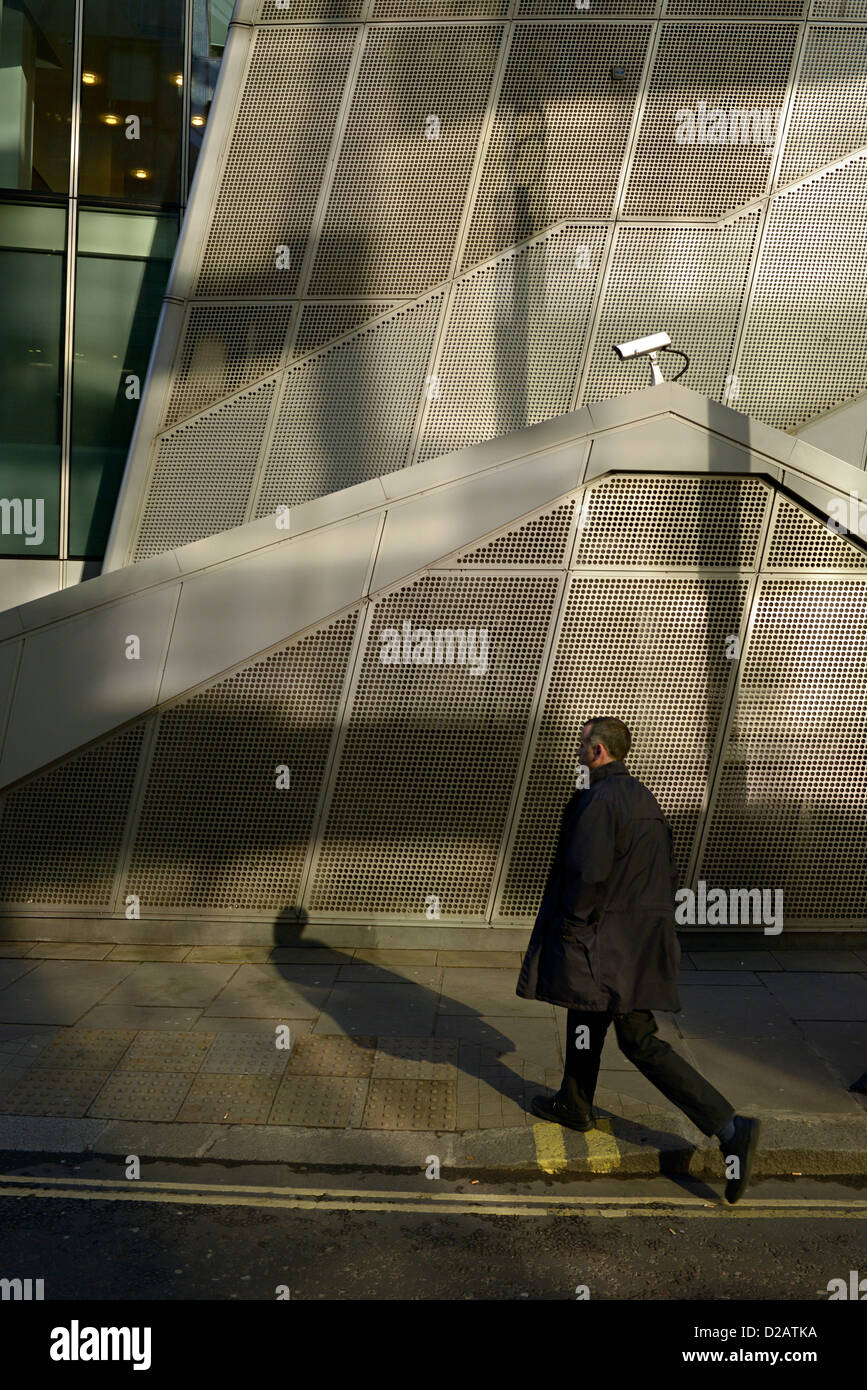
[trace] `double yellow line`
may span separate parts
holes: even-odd
[[[0,1199],[44,1198],[64,1200],[119,1201],[218,1206],[234,1206],[313,1211],[344,1211],[471,1215],[487,1214],[505,1216],[581,1215],[608,1218],[650,1217],[727,1219],[736,1216],[751,1219],[789,1217],[867,1219],[867,1200],[777,1199],[745,1201],[736,1209],[693,1196],[595,1196],[585,1191],[579,1195],[567,1192],[516,1195],[493,1192],[463,1193],[417,1189],[413,1191],[276,1187],[126,1180],[14,1177],[4,1176],[0,1178]]]

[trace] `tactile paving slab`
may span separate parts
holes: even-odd
[[[280,1076],[285,1070],[292,1051],[288,1048],[277,1048],[277,1034],[273,1031],[264,1033],[222,1032],[217,1034],[200,1070],[200,1074]]]
[[[66,1031],[57,1036],[48,1046],[40,1050],[32,1065],[38,1067],[72,1068],[107,1072],[116,1066],[127,1051],[136,1036],[135,1030],[86,1029]]]
[[[328,1076],[287,1076],[280,1084],[268,1123],[309,1127],[316,1126],[340,1128],[356,1128],[360,1126],[369,1082],[364,1078]]]
[[[316,1037],[306,1036],[297,1039],[291,1051],[286,1075],[342,1077],[348,1078],[370,1076],[373,1065],[377,1038],[370,1036],[321,1035]]]
[[[456,1086],[454,1082],[422,1080],[380,1079],[371,1081],[362,1124],[365,1129],[411,1130],[454,1130],[456,1126]]]
[[[378,1079],[390,1079],[454,1081],[459,1053],[458,1039],[427,1039],[396,1037],[379,1037],[371,1076]]]
[[[208,1123],[263,1124],[267,1121],[279,1082],[276,1077],[215,1074],[198,1074],[178,1115],[178,1121]]]
[[[175,1119],[179,1109],[195,1078],[193,1073],[118,1072],[111,1076],[88,1112],[89,1116],[146,1121],[171,1121]]]
[[[0,1104],[4,1113],[14,1115],[26,1115],[82,1117],[106,1080],[106,1071],[62,1069],[56,1071],[32,1068],[3,1095]]]
[[[204,1061],[217,1034],[212,1033],[184,1032],[172,1030],[140,1030],[123,1061],[123,1071],[183,1072],[195,1073]]]

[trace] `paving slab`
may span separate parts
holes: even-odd
[[[195,1078],[193,1073],[137,1072],[116,1071],[104,1083],[88,1111],[88,1116],[115,1119],[166,1121],[174,1120]]]
[[[108,1072],[118,1065],[135,1040],[137,1034],[132,1030],[85,1029],[78,1027],[61,1032],[49,1043],[38,1050],[34,1063],[35,1068],[73,1068]]]
[[[721,1035],[729,1037],[755,1037],[785,1035],[796,1035],[796,1027],[786,1009],[769,992],[764,986],[754,987],[696,986],[679,984],[679,993],[683,1008],[676,1016],[679,1030],[687,1038]]]
[[[135,966],[105,1000],[105,1004],[114,1006],[119,1004],[172,1006],[177,1007],[206,1007],[225,987],[238,968],[234,965],[184,963],[144,962]]]
[[[324,1127],[337,1129],[358,1128],[361,1124],[369,1083],[367,1078],[340,1077],[330,1078],[327,1087],[320,1077],[286,1075],[279,1084],[269,1119],[269,1124]]]
[[[865,967],[856,951],[837,951],[829,949],[824,951],[818,950],[783,950],[773,953],[778,963],[784,971],[796,972],[800,971],[823,972],[859,972]]]
[[[338,967],[338,983],[386,984],[404,982],[409,982],[434,991],[439,994],[442,982],[443,969],[434,965],[416,965],[397,963],[386,966],[380,963],[373,963],[362,961],[352,961]]]
[[[542,1001],[521,999],[516,994],[516,972],[512,969],[492,969],[477,967],[447,967],[443,970],[442,993],[439,1011],[441,1015],[471,1013],[504,1016],[513,1014],[522,1018],[540,1017],[551,1013],[554,1006]]]
[[[841,1087],[838,1079],[819,1056],[807,1050],[800,1039],[779,1039],[772,1043],[764,1040],[738,1038],[724,1040],[709,1038],[692,1040],[692,1047],[699,1069],[730,1101],[739,1113],[753,1114],[756,1107],[782,1114],[805,1115],[819,1113],[856,1116],[859,1112],[858,1104]]]
[[[480,956],[478,951],[466,950],[441,950],[436,953],[436,964],[448,968],[478,968],[480,964]],[[484,954],[484,967],[509,969],[516,973],[520,970],[523,958],[521,952],[489,951]]]
[[[689,955],[697,970],[726,970],[769,971],[781,969],[777,956],[770,951],[758,951],[690,950]]]
[[[691,987],[700,985],[709,986],[729,986],[734,987],[755,986],[760,983],[756,972],[748,970],[714,969],[695,968],[681,981],[685,985]]]
[[[187,957],[192,948],[184,945],[118,944],[111,947],[108,959],[141,962],[180,962]]]
[[[375,1045],[370,1074],[374,1079],[404,1079],[418,1081],[455,1081],[457,1069],[461,1061],[461,1047],[458,1039],[443,1038],[439,1039],[390,1036],[382,1036],[371,1040]]]
[[[292,1049],[278,1047],[274,1033],[228,1031],[216,1033],[199,1068],[199,1074],[280,1076],[285,1071],[291,1055],[299,1046],[292,1037]],[[193,1032],[192,1037],[205,1036]]]
[[[787,973],[781,974],[760,974],[760,979],[776,1000],[797,1020],[818,1020],[863,1021],[867,1035],[867,982],[858,975],[818,972]]]
[[[215,1032],[221,1035],[232,1031],[244,1034],[255,1033],[267,1038],[273,1046],[277,1027],[288,1027],[291,1040],[310,1032],[316,1020],[316,1014],[303,1018],[259,1018],[242,1015],[238,1016],[203,1015],[192,1026],[193,1031]]]
[[[30,949],[37,943],[29,941],[4,941],[0,943],[0,958],[9,957],[19,958],[27,956]]]
[[[321,1005],[322,1010],[313,1031],[317,1033],[344,1033],[378,1034],[385,1031],[395,1034],[431,1036],[439,998],[433,990],[406,982],[367,984],[339,981]]]
[[[80,943],[58,942],[40,942],[33,945],[28,953],[28,958],[52,958],[94,960],[106,958],[112,951],[112,943]]]
[[[279,1084],[279,1077],[230,1074],[198,1074],[195,1079],[177,1116],[178,1123],[195,1123],[266,1124]]]
[[[80,1025],[94,1028],[143,1030],[156,1029],[187,1031],[195,1026],[203,1011],[199,1008],[177,1008],[146,1005],[122,1004],[118,1005],[99,1005],[85,1013],[79,1021]]]
[[[271,948],[265,945],[259,946],[217,945],[197,945],[189,948],[188,961],[198,963],[265,963],[269,958]]]
[[[10,1023],[73,1024],[118,986],[137,967],[128,963],[101,961],[45,961],[38,964],[25,975],[0,991],[0,1021]]]
[[[298,1039],[287,1058],[287,1072],[291,1075],[305,1075],[325,1077],[369,1077],[373,1069],[377,1043],[375,1036],[311,1035]],[[402,1046],[406,1045],[406,1039],[395,1040]]]
[[[386,966],[401,965],[435,966],[447,963],[437,958],[449,953],[417,948],[403,950],[397,949],[382,949],[361,947],[354,950],[354,961],[364,962]],[[477,955],[471,952],[466,954]]]
[[[4,989],[15,981],[19,979],[35,968],[35,962],[29,959],[5,959],[0,959],[0,990]]]
[[[205,1012],[206,1016],[269,1017],[279,1020],[314,1016],[320,1013],[337,973],[337,966],[326,963],[320,966],[290,965],[279,967],[268,964],[245,964],[234,967],[199,966],[195,969],[232,969],[234,973],[229,984],[213,1000]]]
[[[867,1070],[867,1029],[862,1021],[804,1021],[799,1026],[804,1037],[819,1054],[847,1089]],[[861,1097],[861,1103],[867,1111],[867,1097]]]
[[[0,1098],[0,1109],[9,1115],[25,1115],[83,1117],[107,1079],[107,1069],[39,1069],[32,1067],[9,1088],[4,1086]]]
[[[555,1030],[553,1018],[521,1019],[511,1016],[483,1017],[455,1014],[438,1017],[435,1036],[439,1038],[455,1038],[491,1049],[509,1061],[514,1057],[535,1062],[544,1067],[562,1067],[562,1052],[558,1036],[560,1029]]]
[[[204,1062],[216,1037],[216,1033],[150,1030],[139,1032],[124,1056],[121,1064],[124,1071],[171,1073],[196,1073]]]

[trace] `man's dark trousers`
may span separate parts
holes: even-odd
[[[657,1025],[651,1010],[639,1010],[623,1014],[568,1009],[565,1072],[559,1095],[566,1108],[590,1114],[596,1086],[604,1040],[609,1025],[613,1018],[619,1048],[626,1057],[707,1136],[717,1135],[734,1114],[733,1106],[658,1035]],[[589,1045],[585,1048],[576,1047],[576,1027],[587,1025]]]

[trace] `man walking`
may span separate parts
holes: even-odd
[[[579,759],[589,769],[589,786],[573,795],[564,812],[554,861],[520,973],[517,996],[542,1000],[568,1009],[565,1072],[559,1092],[553,1098],[535,1096],[531,1107],[538,1116],[584,1132],[594,1127],[593,1102],[605,1035],[612,1017],[620,1051],[705,1134],[718,1136],[727,1167],[726,1199],[735,1203],[748,1188],[761,1122],[735,1113],[726,1099],[659,1037],[652,1009],[680,1011],[677,984],[681,952],[675,928],[676,871],[673,857],[671,828],[653,795],[623,764],[632,742],[629,729],[619,718],[597,717],[584,724]]]

